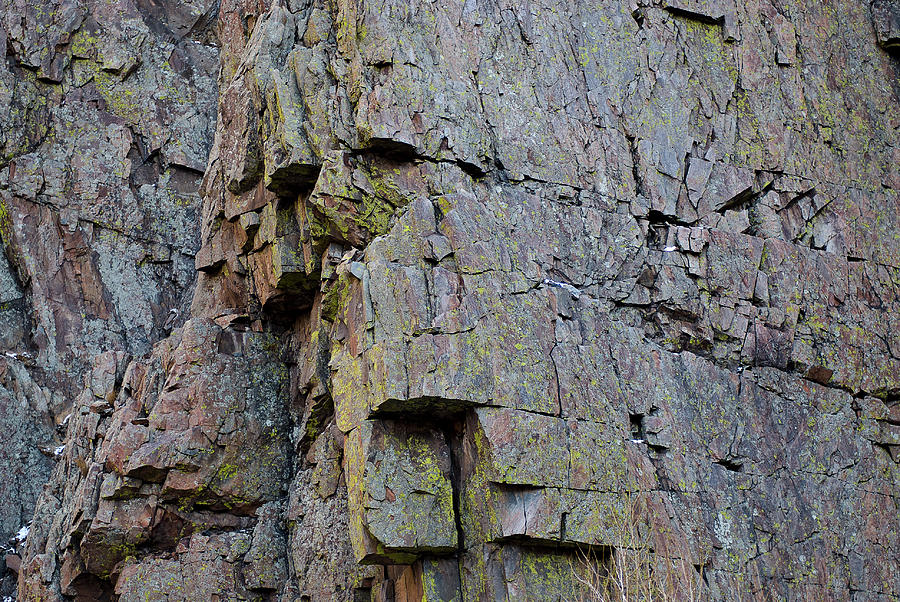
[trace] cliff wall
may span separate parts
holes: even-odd
[[[22,600],[588,600],[597,577],[622,566],[647,567],[677,593],[713,599],[897,599],[900,589],[900,6],[894,0],[756,1],[717,0],[388,3],[367,0],[40,2],[7,1],[3,13],[1,225],[6,261],[1,267],[0,425],[4,433],[0,535],[11,536],[34,514],[29,534],[7,558],[6,591],[16,578]]]

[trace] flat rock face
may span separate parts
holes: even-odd
[[[376,4],[365,0],[77,3],[5,3],[0,28],[8,59],[0,68],[0,229],[5,251],[0,266],[0,425],[5,439],[0,484],[0,536],[10,537],[35,513],[30,531],[7,556],[4,590],[27,600],[569,600],[595,597],[605,574],[625,574],[618,584],[630,597],[892,599],[900,595],[900,67],[900,10],[894,0],[806,2],[707,0]]]

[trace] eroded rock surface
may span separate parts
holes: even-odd
[[[7,6],[5,89],[18,90],[5,121],[2,232],[11,268],[0,266],[6,346],[34,353],[33,367],[10,357],[20,401],[9,421],[53,422],[81,380],[53,475],[40,498],[17,572],[22,599],[297,600],[570,600],[585,595],[585,582],[636,549],[652,550],[654,563],[682,568],[680,587],[701,588],[710,599],[895,599],[900,593],[900,119],[897,7],[892,1],[748,2],[725,0],[377,4],[362,0],[229,1],[217,5],[137,3],[113,15],[106,5]],[[181,312],[170,335],[163,327],[169,307]],[[39,38],[21,20],[47,24]]]
[[[0,541],[5,541],[29,522],[33,504],[53,466],[72,407],[96,355],[110,351],[142,356],[186,318],[196,278],[193,264],[198,245],[200,199],[198,189],[211,144],[215,120],[217,49],[212,27],[217,3],[34,1],[11,0],[0,4],[0,41],[5,57],[0,67],[0,232],[4,252],[0,262],[0,351],[8,356],[2,384],[3,452],[0,486],[4,503],[0,511]],[[7,596],[13,576],[4,571],[2,593]]]

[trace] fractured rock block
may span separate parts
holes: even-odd
[[[872,15],[872,22],[875,27],[878,43],[887,50],[895,52],[900,52],[900,1],[896,0],[873,0],[871,5]]]
[[[563,528],[563,517],[567,506],[566,502],[572,492],[555,488],[542,488],[500,486],[496,497],[497,511],[503,539],[517,539],[526,538],[533,541],[559,541],[564,537]]]
[[[573,600],[588,599],[593,574],[595,578],[599,573],[599,568],[593,565],[594,558],[583,559],[575,551],[551,550],[510,545],[503,547],[500,553],[504,576],[504,591],[491,592],[497,597],[472,599],[545,600]]]
[[[241,581],[240,573],[235,569],[235,564],[250,547],[249,535],[237,531],[204,535],[196,534],[181,542],[172,557],[149,555],[138,560],[132,559],[123,567],[115,585],[115,592],[121,601],[155,600],[183,601],[196,600],[229,600],[252,599]]]
[[[276,238],[272,244],[272,269],[276,288],[283,289],[292,289],[301,285],[308,277],[305,268],[305,264],[301,250],[299,234],[295,234]]]
[[[222,92],[221,112],[223,123],[228,124],[221,145],[220,153],[224,160],[225,179],[227,190],[236,196],[253,189],[262,174],[263,166],[259,129],[259,102],[255,79],[243,73]]]
[[[570,487],[577,489],[607,491],[619,491],[634,486],[627,478],[627,458],[624,447],[625,443],[610,426],[586,421],[571,421],[569,425]]]
[[[282,511],[281,505],[274,503],[270,503],[262,507],[259,512],[260,518],[255,528],[250,546],[244,558],[246,565],[244,572],[244,581],[248,588],[256,590],[262,589],[276,590],[283,584],[287,577],[287,569],[285,543],[285,536],[279,525],[279,516]]]
[[[201,501],[214,505],[223,504],[238,513],[280,496],[283,476],[290,460],[286,454],[286,442],[279,438],[287,429],[285,411],[278,399],[284,392],[286,373],[283,365],[268,359],[274,344],[268,334],[222,330],[211,321],[194,319],[184,324],[182,342],[165,358],[168,364],[163,391],[146,391],[143,401],[147,410],[146,425],[132,423],[137,410],[130,405],[122,406],[112,418],[117,424],[114,434],[109,437],[106,462],[109,468],[125,476],[163,484],[162,495],[166,499]]]
[[[228,252],[222,230],[218,230],[198,251],[195,257],[195,266],[198,271],[214,272],[222,267],[226,261]]]
[[[498,542],[506,540],[527,541],[537,544],[565,543],[589,546],[621,546],[635,543],[628,540],[636,529],[629,501],[639,495],[620,492],[604,492],[554,488],[537,488],[498,486],[494,499],[501,530],[498,537],[493,540]]]
[[[135,547],[149,536],[149,528],[152,523],[155,512],[155,499],[135,499],[119,502],[101,500],[93,521],[81,542],[81,554],[87,570],[97,575],[108,575],[117,562],[134,553]]]
[[[325,157],[321,172],[309,197],[309,204],[323,215],[331,237],[357,247],[364,246],[375,237],[388,232],[392,224],[392,219],[398,209],[408,205],[416,196],[424,191],[427,174],[424,169],[411,164],[382,159],[373,160],[352,157],[349,153],[335,151]]]
[[[306,241],[309,235],[304,233],[299,222],[304,220],[304,213],[302,209],[303,199],[290,203],[275,199],[265,205],[260,213],[258,225],[252,226],[256,229],[253,246],[259,251],[249,255],[251,268],[259,299],[265,304],[271,299],[289,295],[295,295],[311,289],[318,283],[318,273],[320,266],[320,254],[310,253]]]
[[[460,577],[458,561],[453,558],[424,558],[405,569],[394,583],[394,594],[396,602],[455,602],[460,601]]]
[[[432,428],[415,426],[391,420],[366,420],[345,439],[345,471],[347,476],[351,517],[351,539],[356,557],[360,563],[409,563],[422,553],[441,553],[455,551],[458,545],[451,479],[451,463],[449,449],[442,433]]]
[[[515,485],[524,485],[554,487],[567,487],[569,482],[569,450],[565,422],[559,418],[515,410],[496,408],[480,408],[475,411],[483,447],[482,453],[489,458],[489,478],[494,482]]]
[[[314,181],[319,171],[318,160],[309,145],[302,124],[302,100],[294,82],[292,73],[283,74],[273,68],[269,73],[271,80],[271,86],[267,96],[268,114],[273,117],[272,122],[264,124],[269,130],[264,147],[265,169],[265,180],[267,188],[280,192],[289,193],[304,185]]]

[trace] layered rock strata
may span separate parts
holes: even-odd
[[[649,550],[658,575],[675,566],[679,584],[712,599],[893,599],[900,595],[900,223],[900,90],[896,2],[668,0],[662,2],[377,4],[363,0],[244,2],[128,5],[122,15],[101,4],[6,8],[7,80],[33,96],[4,118],[21,126],[5,141],[3,239],[11,267],[3,282],[5,343],[34,355],[9,359],[12,421],[51,425],[71,412],[52,476],[40,497],[17,571],[21,599],[219,600],[568,600],[589,597],[591,581],[637,550]],[[107,86],[145,96],[120,111]],[[35,457],[31,481],[8,486],[34,491],[48,462]],[[27,12],[54,34],[31,37]],[[218,113],[212,126],[213,76],[218,80]],[[103,212],[131,210],[118,226]]]

